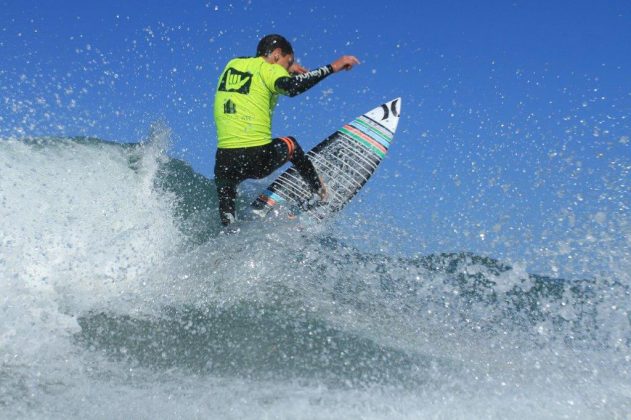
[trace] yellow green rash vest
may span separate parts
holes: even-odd
[[[240,148],[261,146],[271,143],[272,139],[271,132],[272,115],[280,94],[294,96],[307,90],[333,72],[332,65],[324,66],[308,73],[292,76],[281,65],[267,63],[263,57],[251,57],[247,58],[236,58],[228,62],[220,77],[215,97],[214,110],[214,116],[217,130],[218,148]]]

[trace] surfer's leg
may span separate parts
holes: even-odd
[[[319,193],[323,190],[323,185],[312,163],[306,155],[301,147],[293,137],[285,137],[273,139],[273,145],[276,151],[276,160],[279,162],[277,167],[288,161],[292,162],[302,177],[310,186],[313,192]]]
[[[215,179],[216,186],[218,195],[220,219],[223,226],[226,226],[235,221],[236,217],[235,216],[236,210],[235,206],[237,191],[237,184],[230,181]]]
[[[248,151],[244,149],[218,149],[216,154],[215,169],[215,183],[217,191],[219,204],[219,211],[221,223],[225,226],[236,220],[236,204],[237,187],[239,183],[248,177],[249,163]]]

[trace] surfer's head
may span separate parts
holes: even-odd
[[[278,64],[282,66],[286,69],[288,69],[293,65],[294,59],[294,53],[292,45],[287,39],[280,35],[276,34],[271,34],[263,37],[258,43],[256,55],[258,57],[264,57],[269,62]]]

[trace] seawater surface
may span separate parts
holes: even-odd
[[[335,225],[245,223],[237,234],[221,234],[216,215],[214,184],[181,161],[166,157],[164,142],[158,136],[144,144],[121,145],[83,137],[0,141],[0,418],[289,418],[629,418],[631,411],[631,304],[628,272],[567,280],[536,275],[516,265],[467,252],[416,256],[366,252],[353,245]]]

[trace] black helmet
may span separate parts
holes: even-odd
[[[267,56],[277,48],[281,48],[283,55],[293,54],[293,49],[291,45],[287,39],[280,35],[276,34],[271,34],[263,37],[259,42],[257,48],[256,57]]]

